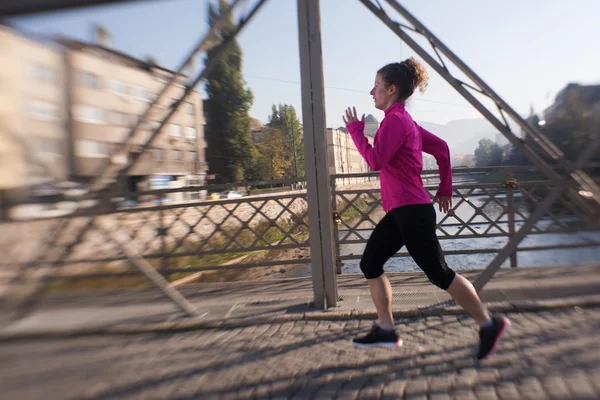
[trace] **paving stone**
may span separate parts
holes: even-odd
[[[449,393],[441,393],[433,392],[429,394],[429,400],[452,400],[452,398]]]
[[[541,377],[540,379],[545,392],[550,399],[565,399],[571,397],[571,395],[568,386],[563,377],[557,376],[551,376],[549,377]]]
[[[577,373],[579,374],[569,375],[567,380],[569,388],[574,398],[593,398],[597,393],[594,388],[590,383],[587,378],[583,373]]]
[[[439,376],[434,376],[430,378],[429,384],[429,388],[431,392],[438,392],[447,393],[452,389],[453,385],[453,380],[454,380],[453,376],[445,375],[447,376],[441,375],[437,375]]]
[[[449,399],[531,399],[600,398],[600,338],[597,332],[600,325],[600,308],[587,308],[583,316],[574,311],[546,312],[537,320],[534,313],[511,313],[513,327],[497,354],[485,362],[477,362],[473,357],[477,343],[476,331],[471,320],[458,321],[455,316],[445,319],[399,319],[399,325],[405,329],[405,346],[400,349],[356,349],[348,341],[364,321],[300,321],[240,328],[191,331],[172,334],[146,334],[123,336],[94,336],[10,342],[0,342],[0,370],[3,398],[12,399],[42,398],[51,400],[69,398],[171,399],[200,398],[315,398],[372,398],[391,399],[406,398]],[[554,321],[555,329],[546,321]]]
[[[403,398],[406,385],[407,381],[406,379],[400,379],[402,378],[391,381],[387,384],[385,384],[383,389],[382,400],[391,400],[396,399]]]
[[[458,389],[460,390],[455,390],[452,394],[454,399],[457,400],[477,400],[477,398],[475,394],[471,390],[467,389]]]
[[[377,385],[370,385],[364,388],[360,391],[358,395],[358,399],[363,400],[376,400],[380,399],[383,389],[383,384],[379,384]]]
[[[473,389],[473,392],[478,400],[497,400],[499,399],[496,393],[496,388],[492,385],[485,385],[481,386],[478,386]]]
[[[498,397],[502,400],[519,400],[521,397],[518,390],[517,386],[513,383],[503,382],[497,386],[496,390]]]
[[[521,395],[523,399],[528,399],[532,400],[545,398],[547,397],[541,383],[537,377],[526,377],[521,380],[518,386]]]
[[[427,394],[428,390],[428,381],[426,378],[422,378],[416,377],[418,378],[411,379],[407,384],[405,389],[405,393],[407,397],[417,395]]]

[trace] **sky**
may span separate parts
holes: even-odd
[[[600,0],[485,0],[402,0],[402,4],[483,79],[520,114],[527,115],[531,106],[539,113],[552,103],[557,92],[570,82],[592,84],[600,82],[600,53],[598,49]],[[149,0],[124,4],[89,8],[16,18],[9,21],[29,31],[46,34],[60,34],[87,41],[92,39],[91,26],[100,23],[112,33],[115,48],[141,58],[151,54],[166,68],[175,69],[208,29],[206,21],[208,0]],[[335,127],[343,125],[341,117],[346,107],[355,105],[359,113],[371,113],[381,121],[384,112],[375,109],[370,94],[376,72],[382,66],[416,54],[358,0],[321,0],[321,19],[327,127]],[[297,0],[269,0],[240,34],[239,42],[244,54],[243,75],[255,98],[250,114],[262,122],[267,122],[273,104],[285,103],[293,105],[302,115],[298,41]],[[407,106],[415,120],[443,124],[453,120],[480,117],[477,111],[460,96],[431,68],[427,66],[430,76],[429,87],[424,95],[415,94]],[[257,0],[246,0],[239,10],[246,11]],[[394,20],[404,20],[388,8]]]

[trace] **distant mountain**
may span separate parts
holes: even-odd
[[[490,122],[482,118],[476,119],[463,119],[451,121],[444,125],[427,122],[416,122],[420,125],[446,141],[450,148],[452,154],[473,154],[480,140],[486,138],[495,141],[496,137],[499,133],[497,129],[492,126]]]
[[[365,118],[365,127],[364,131],[365,135],[369,136],[370,137],[374,137],[379,127],[379,122],[376,117],[375,118],[372,114],[368,114]]]

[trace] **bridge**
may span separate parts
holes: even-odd
[[[450,213],[438,216],[438,235],[450,260],[473,260],[463,269],[491,310],[511,316],[513,327],[499,354],[484,363],[476,363],[472,353],[477,339],[474,325],[443,292],[432,287],[418,272],[389,272],[394,291],[395,316],[406,345],[399,351],[357,351],[348,346],[349,339],[374,321],[375,315],[362,277],[356,271],[357,258],[381,212],[377,174],[328,175],[319,12],[319,0],[298,0],[306,169],[306,178],[271,184],[303,184],[304,190],[234,199],[120,207],[117,200],[207,190],[207,186],[131,193],[116,185],[117,178],[131,169],[191,90],[203,80],[216,58],[211,59],[141,146],[135,133],[173,82],[169,81],[118,150],[125,157],[112,159],[91,186],[90,192],[61,199],[78,205],[53,217],[29,218],[22,211],[43,201],[29,198],[2,201],[2,260],[0,353],[4,392],[8,398],[457,398],[600,398],[599,302],[600,190],[589,172],[600,143],[600,134],[577,160],[570,160],[534,126],[530,125],[421,22],[398,2],[389,0],[385,9],[378,1],[358,0],[440,75],[531,161],[532,166],[457,170],[453,175],[467,178],[454,186],[455,205]],[[245,10],[231,39],[216,40],[220,20],[181,63],[180,71],[199,53],[220,54],[266,2],[261,0]],[[4,1],[0,6],[0,17],[104,2],[99,1]],[[523,268],[522,258],[575,249],[589,261]],[[531,140],[521,140],[507,120],[512,120]],[[432,47],[425,50],[412,36],[423,36]],[[468,178],[483,171],[489,178],[484,182]],[[435,182],[437,171],[424,171],[423,177]],[[400,252],[393,261],[401,263],[408,255]],[[244,3],[232,0],[229,13]],[[222,185],[211,189],[226,190],[236,185]],[[524,167],[536,174],[521,174]]]

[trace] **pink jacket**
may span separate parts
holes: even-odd
[[[418,125],[413,120],[406,110],[404,103],[396,103],[385,110],[385,116],[377,132],[372,147],[364,135],[364,122],[353,122],[346,126],[358,150],[372,170],[380,172],[380,182],[383,210],[389,211],[395,208],[415,204],[431,204],[431,199],[424,187],[421,176],[422,168],[422,151],[435,157],[440,171],[440,183],[437,196],[452,196],[452,177],[449,148],[446,142]]]

